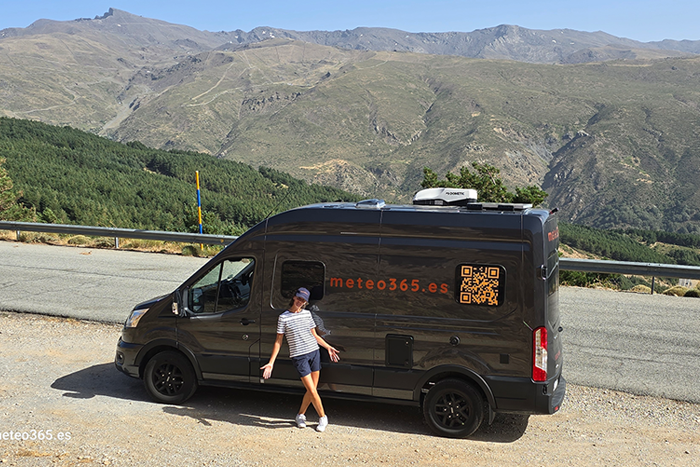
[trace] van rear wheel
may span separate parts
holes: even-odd
[[[157,354],[150,359],[145,367],[144,378],[145,387],[150,395],[155,401],[163,403],[176,404],[182,403],[191,397],[197,389],[197,379],[191,364],[182,354],[172,351],[165,351]]]
[[[460,380],[448,379],[436,383],[429,391],[424,399],[423,408],[424,417],[431,430],[438,435],[453,438],[463,438],[471,435],[477,430],[483,421],[485,401],[480,392],[471,385]]]

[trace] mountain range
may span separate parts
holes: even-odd
[[[585,32],[568,29],[534,30],[511,25],[504,25],[467,32],[413,33],[390,28],[364,27],[341,31],[297,31],[268,27],[258,27],[248,32],[242,30],[214,32],[202,31],[189,27],[137,16],[111,7],[105,15],[68,21],[38,20],[26,28],[10,28],[0,31],[0,38],[59,33],[91,35],[94,31],[100,34],[117,34],[131,46],[158,45],[164,48],[172,48],[173,52],[200,52],[210,50],[226,43],[240,45],[251,44],[274,38],[284,38],[326,46],[355,50],[406,52],[479,58],[513,60],[534,63],[548,63],[571,64],[620,59],[655,58],[693,54],[700,54],[700,41],[672,40],[644,42],[618,37],[602,32]]]
[[[537,184],[550,193],[547,205],[559,208],[565,219],[604,228],[629,227],[699,233],[700,117],[700,41],[667,41],[644,43],[605,34],[567,30],[537,31],[507,25],[465,33],[413,33],[381,28],[359,28],[349,31],[290,31],[260,26],[252,31],[208,32],[110,9],[104,16],[70,21],[39,20],[28,27],[0,30],[0,115],[74,127],[121,141],[138,141],[155,148],[193,150],[250,164],[274,167],[310,181],[327,184],[366,196],[405,201],[418,189],[425,165],[442,174],[475,161],[495,164],[510,187]]]

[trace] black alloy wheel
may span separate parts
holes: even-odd
[[[144,374],[144,383],[149,394],[157,402],[176,404],[184,402],[193,395],[197,388],[196,376],[191,364],[182,354],[172,351],[166,351],[158,354],[150,359],[146,366]]]
[[[471,435],[477,430],[483,421],[485,401],[480,392],[471,385],[460,380],[448,379],[436,383],[429,391],[424,400],[423,409],[425,420],[433,432],[441,436],[453,438],[463,438]]]

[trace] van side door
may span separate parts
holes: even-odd
[[[356,394],[371,395],[374,371],[375,329],[376,308],[373,299],[373,291],[367,288],[367,280],[371,285],[376,278],[379,246],[379,211],[363,212],[347,209],[330,209],[320,211],[293,211],[296,223],[287,223],[269,228],[266,243],[266,267],[272,266],[266,290],[262,314],[261,343],[261,363],[267,363],[275,337],[278,316],[286,310],[297,287],[306,287],[311,293],[309,308],[317,325],[317,333],[340,352],[340,362],[330,362],[327,351],[321,348],[322,367],[319,389]],[[288,344],[284,343],[271,378],[263,384],[301,387],[301,381],[288,356]]]

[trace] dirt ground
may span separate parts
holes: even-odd
[[[357,465],[478,466],[515,465],[700,466],[700,405],[570,385],[561,411],[551,416],[498,416],[492,426],[483,426],[471,439],[455,440],[430,435],[417,408],[324,399],[331,424],[323,434],[314,431],[316,417],[309,413],[309,428],[301,430],[292,425],[300,397],[227,389],[201,388],[192,399],[182,406],[162,405],[150,402],[141,381],[117,373],[112,362],[121,326],[20,314],[0,312],[0,465],[34,466],[55,465],[212,465],[243,466],[314,465],[353,466]]]

